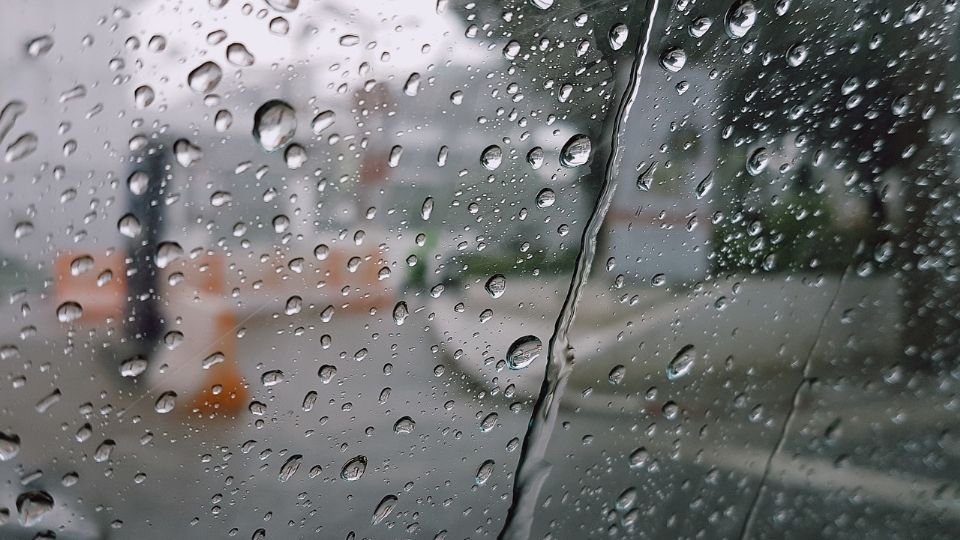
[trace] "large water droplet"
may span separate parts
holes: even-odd
[[[218,64],[211,61],[207,61],[197,67],[188,74],[188,84],[191,89],[199,93],[207,93],[211,91],[218,85],[222,78],[222,70]]]
[[[145,85],[137,87],[134,91],[134,102],[137,109],[144,109],[150,105],[155,100],[155,93],[151,86]]]
[[[226,50],[226,57],[228,61],[234,65],[241,67],[246,67],[252,65],[256,61],[254,56],[242,43],[231,43]]]
[[[475,482],[477,485],[481,485],[485,484],[492,475],[494,471],[495,462],[489,459],[484,461],[478,469],[475,478]]]
[[[367,457],[360,455],[349,460],[343,467],[340,474],[341,478],[347,481],[355,481],[361,478],[367,466]]]
[[[628,28],[625,24],[619,23],[610,28],[608,37],[610,45],[613,50],[619,50],[625,43],[629,34]]]
[[[497,169],[501,165],[503,157],[502,149],[497,145],[490,145],[483,150],[480,160],[484,168],[492,171]]]
[[[291,455],[282,466],[278,475],[278,480],[281,482],[285,482],[292,478],[301,465],[303,456],[299,454]]]
[[[51,49],[54,44],[54,41],[52,37],[48,35],[44,35],[32,39],[27,43],[26,48],[28,54],[33,57],[36,57],[47,54]]]
[[[494,429],[498,422],[498,417],[497,413],[490,413],[481,420],[480,427],[481,432],[485,433],[490,431]]]
[[[696,352],[693,344],[688,344],[680,349],[675,356],[667,366],[667,375],[668,379],[673,380],[680,378],[688,374],[693,368],[696,358]]]
[[[7,148],[4,154],[4,160],[7,162],[14,162],[22,159],[34,153],[38,146],[38,137],[34,134],[29,132],[22,135],[12,142]]]
[[[200,147],[192,143],[186,139],[180,139],[175,141],[173,149],[177,162],[184,167],[188,167],[197,161],[201,159],[203,155]]]
[[[164,269],[178,259],[183,255],[183,248],[176,242],[161,242],[158,246],[155,257],[155,262],[158,268]]]
[[[296,131],[297,123],[295,111],[289,104],[279,100],[270,100],[262,105],[255,113],[253,132],[254,137],[267,152],[273,151],[287,144],[293,137]]]
[[[335,123],[336,116],[334,112],[330,110],[326,110],[316,115],[311,122],[311,126],[313,133],[318,135],[323,131]]]
[[[400,434],[407,434],[412,433],[415,428],[415,422],[408,416],[404,416],[396,421],[394,425],[394,429],[395,433]]]
[[[395,306],[393,312],[393,318],[397,325],[402,325],[409,314],[408,308],[406,302],[400,300]]]
[[[556,194],[552,189],[548,188],[543,188],[538,194],[536,198],[536,203],[539,208],[545,208],[553,206],[556,200]]]
[[[421,208],[421,216],[423,220],[429,220],[433,210],[434,206],[434,199],[431,197],[426,197],[424,201]]]
[[[164,414],[171,412],[175,408],[177,395],[174,391],[168,391],[161,394],[156,401],[154,408],[157,413]]]
[[[509,346],[506,356],[506,361],[509,368],[514,370],[525,368],[537,358],[542,351],[542,343],[540,339],[532,335],[527,335],[516,340]]]
[[[737,0],[729,9],[725,17],[726,34],[733,39],[738,39],[745,36],[755,23],[757,19],[757,11],[753,3],[748,0]]]
[[[769,155],[765,147],[759,147],[749,157],[747,161],[747,170],[752,175],[757,175],[766,169],[769,162]]]
[[[583,134],[578,134],[571,137],[562,148],[560,155],[560,161],[563,166],[572,168],[583,165],[589,160],[592,148],[591,142],[588,136]]]
[[[421,77],[419,73],[413,72],[408,78],[404,84],[403,89],[404,94],[412,97],[418,95],[420,84]]]
[[[386,495],[380,502],[375,509],[371,519],[372,524],[376,525],[382,522],[391,514],[395,507],[398,500],[396,496],[392,495]]]
[[[659,60],[661,67],[662,67],[669,72],[674,73],[678,72],[685,66],[687,56],[684,50],[678,47],[674,47],[666,50],[661,56]]]
[[[786,58],[787,62],[790,67],[796,67],[800,65],[805,61],[809,54],[809,47],[803,43],[797,43],[789,48],[786,54]]]
[[[281,370],[276,369],[264,372],[261,376],[261,383],[266,387],[271,387],[277,385],[281,383],[285,380],[285,373]]]
[[[708,17],[700,17],[691,22],[688,30],[690,35],[696,38],[700,38],[707,33],[712,26],[713,20]]]
[[[489,278],[485,284],[485,288],[489,295],[495,299],[500,297],[504,294],[506,286],[506,277],[502,274],[495,274]]]
[[[18,519],[21,525],[25,527],[31,527],[37,524],[42,520],[44,515],[51,511],[54,507],[54,500],[52,496],[45,491],[28,491],[19,495],[16,500],[16,505],[18,513]]]
[[[0,432],[0,461],[8,461],[16,457],[20,450],[21,440],[18,435],[11,433]]]
[[[140,356],[135,356],[122,362],[119,369],[121,376],[129,378],[137,377],[138,376],[145,372],[148,366],[148,361],[144,358]]]
[[[81,318],[83,314],[82,306],[78,302],[72,301],[66,301],[59,305],[56,312],[58,320],[63,323],[69,323],[77,320]]]
[[[299,4],[299,0],[266,0],[267,4],[274,9],[281,12],[289,12],[293,11],[297,8]]]
[[[134,214],[128,213],[121,217],[118,221],[117,228],[121,235],[130,238],[134,238],[140,235],[142,229],[140,221]]]

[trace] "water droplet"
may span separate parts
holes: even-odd
[[[302,462],[303,456],[299,454],[296,454],[289,457],[281,467],[278,476],[278,480],[281,482],[286,482],[292,478],[298,470]]]
[[[73,259],[70,264],[70,272],[72,276],[78,276],[83,274],[92,269],[95,263],[94,258],[88,255],[82,255]]]
[[[109,460],[117,444],[111,439],[106,439],[95,449],[93,457],[94,461],[98,463],[101,463]]]
[[[208,369],[225,361],[225,355],[221,352],[218,351],[211,354],[206,357],[201,361],[201,365],[202,369]]]
[[[552,189],[548,188],[543,188],[538,194],[536,198],[536,203],[539,208],[545,208],[553,206],[556,200],[556,194]]]
[[[796,67],[802,64],[807,58],[809,53],[809,49],[807,45],[803,43],[797,43],[788,49],[786,56],[787,63],[791,67]]]
[[[16,500],[16,506],[18,513],[18,519],[21,525],[25,527],[31,527],[37,524],[43,519],[44,515],[54,509],[54,500],[52,496],[45,491],[29,491],[19,495]]]
[[[289,31],[289,22],[284,18],[279,16],[272,19],[269,23],[268,27],[271,33],[278,35],[286,35]]]
[[[504,294],[506,286],[506,279],[504,275],[500,274],[495,274],[489,278],[485,284],[485,289],[492,298],[499,298]]]
[[[267,4],[274,9],[281,12],[289,12],[293,11],[297,8],[299,4],[299,0],[266,0]]]
[[[318,244],[314,250],[314,254],[315,258],[319,261],[323,261],[328,257],[329,253],[329,247],[325,244]]]
[[[554,4],[554,0],[530,0],[530,3],[534,6],[542,10],[545,10],[549,8]]]
[[[617,385],[621,383],[625,376],[626,370],[623,365],[618,365],[611,369],[608,375],[608,379],[609,383],[613,385]]]
[[[360,39],[357,35],[353,34],[344,34],[339,39],[339,45],[346,47],[350,47],[355,46],[360,43]]]
[[[364,473],[367,465],[367,459],[365,456],[359,455],[346,462],[342,469],[340,474],[341,478],[347,481],[355,481],[360,479]]]
[[[685,51],[677,46],[664,51],[659,60],[661,67],[662,67],[669,72],[674,73],[679,72],[685,65],[687,57]]]
[[[15,434],[0,431],[0,461],[8,461],[14,458],[19,453],[21,445],[21,440],[19,436]]]
[[[707,195],[711,190],[714,185],[712,171],[696,186],[695,193],[697,200],[701,199]]]
[[[394,509],[398,500],[396,496],[392,495],[387,495],[380,501],[375,509],[371,519],[372,525],[378,525],[390,515]]]
[[[167,267],[181,257],[184,253],[182,247],[176,242],[166,241],[168,242],[161,242],[158,246],[155,257],[155,262],[158,268],[163,269]]]
[[[69,323],[77,320],[81,318],[83,314],[83,310],[80,304],[74,301],[67,301],[60,304],[56,312],[58,320],[63,323]]]
[[[480,160],[485,169],[493,171],[501,165],[503,156],[501,148],[497,145],[490,145],[483,150]]]
[[[285,373],[281,370],[276,369],[264,372],[261,376],[261,384],[266,387],[271,387],[277,385],[281,383],[285,380]]]
[[[398,166],[403,153],[403,147],[399,145],[395,145],[391,148],[388,159],[388,163],[389,167],[393,168]]]
[[[26,221],[18,222],[14,227],[14,238],[18,240],[32,234],[34,227],[32,222]]]
[[[478,469],[475,478],[475,485],[483,485],[487,482],[494,472],[495,462],[489,459],[484,461]]]
[[[15,140],[8,146],[4,155],[4,160],[9,163],[20,160],[34,153],[38,146],[38,137],[34,134],[29,132],[22,135]]]
[[[497,413],[490,413],[481,420],[480,427],[481,432],[485,433],[490,431],[494,429],[498,422],[498,417]]]
[[[177,395],[175,392],[168,391],[161,394],[157,400],[156,400],[154,408],[157,413],[164,414],[171,412],[175,407]]]
[[[52,37],[48,35],[44,35],[31,39],[27,44],[26,49],[28,54],[33,57],[41,56],[47,54],[51,49],[54,44],[54,41]]]
[[[121,376],[129,378],[137,377],[138,376],[145,372],[148,366],[148,361],[144,358],[140,356],[135,356],[122,362],[119,369]]]
[[[403,86],[403,91],[405,95],[413,97],[418,95],[420,85],[420,81],[421,77],[419,73],[413,72],[406,81]]]
[[[199,93],[207,93],[211,91],[218,85],[222,78],[222,70],[218,64],[211,61],[207,61],[197,67],[188,74],[188,84],[191,89]]]
[[[182,167],[188,167],[203,157],[202,150],[197,146],[185,139],[179,139],[174,144],[173,148],[176,160]]]
[[[623,47],[628,37],[629,32],[628,28],[625,24],[619,23],[610,28],[608,37],[611,48],[616,51]]]
[[[329,384],[337,374],[337,370],[335,366],[329,365],[323,365],[318,371],[318,375],[320,378],[322,384]]]
[[[158,35],[153,35],[148,41],[148,49],[152,52],[160,52],[166,49],[166,40],[164,36]]]
[[[731,39],[738,39],[744,37],[756,22],[757,18],[757,11],[753,3],[748,0],[737,0],[729,9],[725,17],[726,32]]]
[[[690,35],[696,38],[700,38],[707,33],[712,26],[713,20],[708,17],[700,17],[692,21],[688,29]]]
[[[306,162],[308,157],[305,148],[298,144],[294,143],[288,146],[284,153],[284,156],[287,167],[292,170],[300,169]]]
[[[750,174],[756,176],[766,169],[769,161],[769,155],[765,147],[759,147],[749,157],[747,161],[747,169]]]
[[[316,115],[312,121],[311,126],[313,133],[318,135],[323,131],[335,123],[336,116],[334,112],[330,110],[326,110]]]
[[[407,434],[412,433],[415,428],[415,422],[408,416],[404,416],[395,422],[394,427],[394,432],[398,434]]]
[[[121,235],[130,238],[136,238],[141,232],[141,224],[139,220],[135,215],[128,213],[121,217],[118,221],[117,228]]]
[[[538,146],[531,149],[527,154],[526,159],[533,169],[536,170],[540,168],[544,163],[545,158],[543,149]]]
[[[233,120],[233,115],[228,110],[222,109],[215,114],[214,122],[214,126],[217,131],[222,133],[228,130],[232,126]]]
[[[134,90],[134,99],[135,107],[139,109],[144,109],[153,103],[155,96],[154,90],[149,85],[141,85]]]
[[[542,351],[542,343],[540,339],[532,335],[527,335],[516,340],[509,346],[506,356],[506,361],[510,369],[516,370],[525,368],[537,358]]]
[[[397,325],[402,325],[409,314],[407,304],[403,301],[399,301],[395,306],[393,312],[393,318]]]
[[[254,116],[253,136],[266,151],[271,152],[287,144],[294,136],[297,126],[296,114],[293,108],[285,102],[278,100],[270,100],[259,107]]]
[[[591,142],[588,135],[578,134],[571,137],[563,146],[560,155],[560,162],[563,166],[571,168],[583,165],[589,160],[592,148]]]
[[[520,43],[514,40],[510,40],[506,45],[503,50],[503,54],[506,59],[512,60],[516,58],[521,50]]]
[[[246,67],[254,64],[255,58],[243,44],[239,43],[231,43],[226,50],[226,59],[232,64],[239,67]]]
[[[693,344],[688,344],[680,349],[680,350],[667,366],[667,376],[669,380],[675,380],[688,374],[693,368],[696,358],[696,352]]]
[[[421,208],[421,216],[423,220],[429,220],[434,207],[434,199],[431,197],[427,197],[424,201]]]

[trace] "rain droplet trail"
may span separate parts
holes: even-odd
[[[571,281],[548,346],[546,371],[525,438],[515,477],[512,503],[498,539],[503,540],[525,540],[529,538],[540,492],[550,472],[551,465],[545,460],[546,450],[557,419],[560,400],[573,366],[568,334],[576,313],[576,309],[593,262],[599,232],[613,198],[616,186],[615,179],[622,157],[622,139],[626,122],[639,92],[641,69],[645,62],[660,0],[649,0],[646,5],[646,26],[632,63],[629,81],[617,109],[611,143],[611,150],[605,165],[601,188],[595,205],[585,226]]]

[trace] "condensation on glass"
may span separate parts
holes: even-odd
[[[0,16],[0,228],[0,537],[6,539],[330,538],[334,539],[831,538],[953,538],[960,527],[960,246],[957,1],[587,0],[440,1],[248,0],[89,2],[11,0]]]

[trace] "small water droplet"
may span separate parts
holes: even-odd
[[[403,153],[403,147],[399,145],[395,145],[391,148],[388,159],[388,163],[389,167],[393,168],[398,166]]]
[[[264,372],[261,376],[261,384],[266,387],[271,387],[277,385],[281,383],[285,380],[285,373],[281,370],[276,369]]]
[[[290,12],[295,10],[298,6],[300,0],[266,0],[267,4],[274,9],[281,12]]]
[[[516,58],[519,54],[521,50],[520,43],[514,40],[510,40],[505,46],[503,50],[503,54],[506,59],[512,60]]]
[[[294,143],[288,146],[284,153],[284,157],[286,164],[289,169],[294,170],[301,168],[306,162],[308,157],[305,148],[298,144]]]
[[[95,263],[94,258],[88,255],[82,255],[73,259],[70,264],[70,272],[72,276],[78,276],[83,274],[92,269]]]
[[[95,450],[93,456],[94,462],[101,463],[109,460],[117,444],[111,439],[105,439]]]
[[[485,289],[492,298],[499,298],[504,294],[506,286],[506,277],[502,274],[495,274],[489,278],[485,284]]]
[[[790,67],[798,67],[805,61],[809,54],[809,47],[803,43],[797,43],[789,48],[786,54],[786,58],[787,62]]]
[[[22,135],[12,142],[7,148],[4,154],[4,160],[9,163],[23,159],[34,153],[38,146],[38,137],[34,134],[29,132]]]
[[[135,215],[128,213],[121,217],[118,221],[117,228],[121,235],[130,238],[136,238],[141,232],[141,224],[139,220]]]
[[[608,375],[608,379],[609,383],[613,385],[617,385],[621,383],[625,376],[626,370],[623,365],[618,365],[611,369]]]
[[[286,35],[289,31],[289,22],[284,18],[279,16],[272,19],[269,23],[268,27],[271,33],[278,35]]]
[[[700,38],[706,34],[712,26],[713,20],[708,17],[700,17],[692,21],[688,29],[690,35],[696,38]]]
[[[318,135],[323,131],[335,123],[336,116],[334,112],[330,110],[326,110],[316,115],[311,122],[311,126],[313,133]]]
[[[427,197],[424,201],[421,208],[421,216],[423,220],[429,220],[434,206],[434,199],[431,197]]]
[[[135,356],[122,362],[119,369],[121,376],[129,378],[137,377],[138,376],[145,372],[148,366],[148,361],[144,358],[140,356]]]
[[[19,436],[13,433],[8,433],[0,431],[0,461],[8,461],[16,457],[20,450],[21,444],[21,440]]]
[[[134,90],[134,99],[135,107],[139,109],[144,109],[153,103],[155,96],[154,90],[149,85],[141,85]]]
[[[481,420],[480,427],[481,432],[489,432],[495,428],[498,422],[498,417],[497,413],[490,413]]]
[[[402,325],[409,314],[408,308],[406,302],[400,300],[395,306],[393,312],[393,318],[397,325]]]
[[[337,374],[337,370],[335,366],[329,365],[323,365],[318,371],[318,375],[320,378],[322,384],[329,384]]]
[[[31,39],[27,44],[26,49],[28,54],[33,57],[41,56],[46,54],[50,51],[54,44],[54,41],[52,37],[48,35],[44,35]]]
[[[419,73],[414,72],[410,75],[406,81],[403,86],[403,91],[405,95],[413,97],[418,95],[420,84],[421,77]]]

